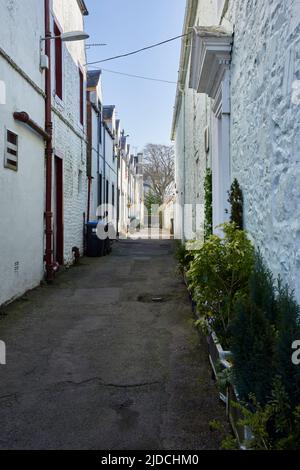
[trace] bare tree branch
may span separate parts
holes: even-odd
[[[148,144],[144,150],[144,178],[150,185],[154,193],[162,203],[167,197],[171,195],[173,189],[175,173],[174,150],[173,146],[169,146],[152,144]]]

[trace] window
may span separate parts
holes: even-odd
[[[56,22],[54,22],[54,36],[58,36],[55,40],[55,92],[57,96],[61,99],[62,99],[62,47],[61,32]]]
[[[107,205],[109,202],[109,182],[107,179],[106,184],[106,201],[105,201]]]
[[[84,123],[84,77],[82,72],[79,68],[79,94],[80,112],[80,124],[83,125]]]
[[[78,193],[80,194],[82,192],[83,188],[83,172],[80,170],[79,169],[78,176]]]
[[[6,130],[6,136],[5,157],[4,164],[5,168],[7,168],[16,171],[18,170],[18,135],[9,130]]]
[[[115,187],[113,183],[112,186],[112,206],[115,206]]]
[[[102,174],[99,174],[98,177],[99,178],[98,181],[98,206],[102,206]]]
[[[115,215],[115,187],[113,183],[112,185],[112,216],[114,219]]]

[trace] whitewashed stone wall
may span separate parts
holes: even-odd
[[[0,103],[0,305],[21,295],[27,290],[37,286],[43,277],[44,189],[44,140],[27,127],[13,119],[13,111],[26,111],[42,128],[44,124],[44,99],[41,93],[44,88],[44,77],[39,68],[39,41],[44,32],[44,14],[43,3],[39,0],[14,1],[0,0],[0,79],[6,86],[6,101]],[[4,168],[4,152],[6,128],[16,133],[19,139],[18,172]],[[18,70],[4,58],[5,53],[13,60]],[[36,89],[21,75],[23,71],[38,89]]]
[[[280,274],[285,282],[295,289],[297,300],[300,301],[300,164],[300,0],[213,0],[209,1],[199,0],[195,25],[222,25],[234,30],[231,71],[231,128],[230,133],[231,179],[237,177],[243,190],[245,203],[245,226],[256,246],[260,248],[274,275]],[[204,169],[203,138],[204,127],[209,124],[209,118],[204,119],[204,107],[201,95],[193,96],[193,92],[189,91],[186,83],[186,120],[183,119],[183,105],[178,120],[176,136],[176,166],[177,200],[182,202],[183,187],[185,190],[185,202],[196,201],[200,182],[200,195],[202,188],[201,175]],[[199,149],[201,166],[199,181],[194,157],[195,149]],[[176,233],[180,235],[182,219],[176,215]],[[184,131],[186,145],[185,172],[183,154]]]
[[[87,188],[86,165],[86,128],[80,124],[79,64],[84,74],[84,80],[87,80],[84,66],[86,62],[85,45],[83,41],[63,43],[63,99],[61,100],[54,94],[53,106],[55,111],[53,115],[54,135],[54,154],[63,159],[64,177],[64,260],[67,265],[73,261],[72,248],[76,245],[83,253],[83,217],[87,212]],[[63,31],[84,30],[84,23],[82,13],[76,0],[53,0],[53,11],[54,17]],[[86,97],[84,92],[84,112],[86,114]],[[54,70],[53,66],[53,86],[55,82]],[[54,43],[52,53],[54,58]],[[84,124],[86,119],[84,114]]]
[[[232,178],[237,177],[243,190],[245,202],[245,218],[246,226],[256,245],[260,247],[269,266],[275,275],[280,274],[285,282],[295,289],[298,301],[300,301],[300,104],[297,98],[297,90],[292,89],[300,78],[300,0],[231,0],[226,18],[233,24],[235,33],[232,59],[231,82],[231,146]]]

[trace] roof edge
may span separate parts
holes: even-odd
[[[77,2],[81,11],[84,16],[88,16],[89,14],[89,12],[87,8],[84,0],[77,0]]]
[[[186,78],[188,62],[190,54],[192,39],[192,35],[182,37],[181,51],[176,94],[175,102],[172,125],[171,134],[171,140],[174,141],[175,139],[176,129],[180,111],[182,102],[182,87],[184,86]],[[198,0],[187,0],[183,30],[183,34],[187,34],[189,30],[193,28],[196,16],[198,4]]]

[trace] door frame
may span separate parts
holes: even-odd
[[[55,229],[54,234],[55,258],[56,262],[60,265],[64,265],[64,202],[63,198],[64,190],[63,165],[63,159],[56,155],[55,156]]]

